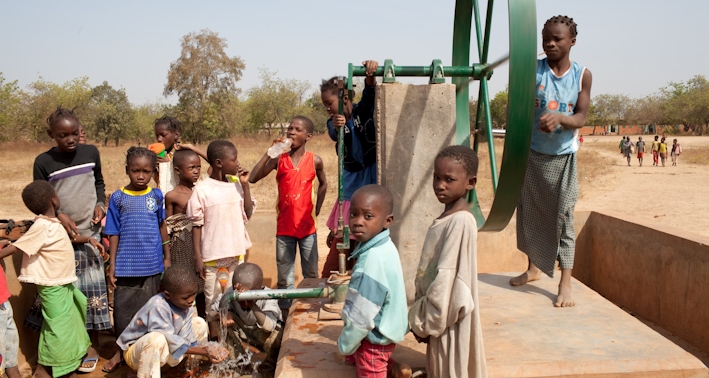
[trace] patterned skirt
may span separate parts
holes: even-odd
[[[534,151],[530,151],[526,175],[517,209],[517,247],[527,255],[532,263],[549,276],[553,277],[556,260],[558,260],[562,269],[573,269],[575,246],[574,211],[578,195],[577,162],[575,153],[564,155],[546,155]]]
[[[87,315],[86,326],[87,330],[107,330],[112,328],[107,298],[106,278],[103,258],[100,256],[100,252],[87,243],[82,245],[74,245],[75,258],[76,264],[76,273],[78,281],[75,285],[87,297]]]
[[[171,265],[180,265],[187,266],[191,271],[196,272],[196,264],[194,258],[194,253],[191,229],[192,224],[185,214],[176,214],[166,219],[166,223],[171,240],[170,245]],[[198,277],[198,293],[202,293],[204,288],[204,281]]]

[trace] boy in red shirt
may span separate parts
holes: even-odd
[[[324,164],[320,157],[305,150],[305,144],[313,137],[314,123],[306,117],[298,116],[292,119],[287,130],[287,136],[292,142],[291,149],[275,158],[270,158],[266,153],[253,168],[249,177],[249,183],[255,183],[268,175],[271,171],[276,170],[276,179],[278,184],[277,251],[278,288],[293,289],[296,244],[300,250],[302,273],[305,278],[318,278],[318,259],[316,225],[318,215],[325,197],[327,186]],[[283,300],[279,303],[282,308],[290,308],[290,300]],[[316,191],[313,184],[316,176],[319,183]],[[274,141],[274,144],[285,141],[284,137]]]

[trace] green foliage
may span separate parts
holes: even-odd
[[[27,139],[39,141],[48,141],[46,132],[47,127],[46,118],[58,107],[73,109],[81,121],[87,113],[92,91],[88,81],[88,77],[83,77],[71,80],[61,85],[49,82],[40,77],[39,79],[28,86],[29,91],[22,102],[22,113],[18,121],[22,130],[21,136]]]
[[[628,112],[631,101],[629,97],[625,95],[601,94],[592,99],[593,112],[591,114],[592,119],[601,124],[621,124],[626,118],[626,113]]]
[[[21,133],[21,126],[18,122],[21,114],[21,105],[23,101],[24,93],[19,88],[16,81],[6,83],[4,77],[0,71],[0,142],[5,142],[11,140]]]
[[[121,139],[126,139],[135,134],[135,114],[129,102],[124,89],[116,90],[105,81],[101,85],[94,87],[91,92],[91,99],[87,111],[87,118],[83,122],[87,130],[87,136],[101,142],[105,147],[110,139],[118,146]]]
[[[239,91],[236,84],[241,77],[245,64],[239,57],[229,57],[225,51],[228,46],[225,38],[220,38],[216,32],[205,29],[197,33],[193,32],[183,37],[181,43],[182,49],[180,57],[170,65],[168,73],[168,81],[164,89],[164,96],[175,94],[178,96],[177,115],[184,127],[183,138],[190,140],[195,143],[200,143],[219,136],[223,137],[228,134],[229,126],[220,115],[224,104],[232,104]]]

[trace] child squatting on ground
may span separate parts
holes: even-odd
[[[72,240],[76,263],[75,268],[78,279],[75,285],[87,298],[87,305],[86,327],[95,347],[89,349],[88,356],[82,364],[82,370],[93,371],[98,363],[98,331],[111,329],[111,321],[108,304],[104,265],[104,251],[95,247],[96,243],[89,243],[89,238],[100,241],[101,221],[105,215],[106,196],[99,151],[94,145],[80,144],[82,127],[76,115],[69,109],[57,108],[47,119],[48,128],[47,133],[56,142],[56,146],[36,157],[33,169],[33,180],[44,180],[50,183],[61,201],[61,206],[57,211],[57,216]],[[41,329],[41,322],[38,318],[33,326]]]
[[[235,354],[243,354],[245,351],[242,345],[242,341],[251,345],[266,353],[267,357],[264,362],[275,367],[282,338],[284,325],[281,311],[277,299],[264,299],[255,301],[229,302],[227,319],[222,319],[223,325],[231,328],[226,341],[229,346],[234,348]],[[238,266],[235,270],[231,287],[226,292],[224,296],[235,291],[239,293],[249,290],[269,290],[263,283],[263,272],[258,265],[248,262]],[[216,302],[212,309],[214,311],[219,311],[219,302]]]
[[[351,195],[361,186],[377,183],[376,158],[376,127],[374,123],[374,107],[376,84],[375,72],[379,64],[373,60],[363,61],[366,71],[365,86],[359,103],[353,104],[354,91],[348,91],[344,94],[343,103],[343,115],[338,115],[339,103],[337,81],[337,76],[321,83],[321,100],[331,118],[327,122],[328,134],[333,141],[337,142],[340,127],[344,127],[344,170],[343,175],[344,197],[343,210],[345,226],[348,221],[348,212]],[[339,207],[337,200],[328,219],[327,224],[331,231],[327,239],[327,245],[330,249],[320,277],[329,277],[332,271],[338,271],[338,255],[337,244],[341,242],[341,236],[335,239],[335,232],[338,226]],[[357,244],[352,241],[350,250],[345,252],[348,257]],[[348,258],[347,271],[352,268],[354,260]]]
[[[150,298],[158,293],[161,273],[170,265],[170,248],[165,222],[164,198],[160,190],[147,186],[154,174],[157,163],[157,158],[154,152],[142,147],[130,147],[126,157],[126,172],[130,180],[128,185],[114,192],[110,197],[106,225],[104,232],[110,236],[110,253],[109,284],[114,287],[114,320],[115,334],[120,335],[131,321],[136,313]],[[113,372],[121,365],[121,354],[119,349],[111,360],[104,365],[103,372]]]
[[[252,244],[245,227],[256,206],[256,201],[251,197],[248,179],[249,172],[241,167],[238,160],[238,152],[234,144],[225,140],[215,140],[208,145],[207,154],[212,170],[210,177],[196,184],[187,206],[187,216],[193,223],[192,231],[195,263],[197,273],[205,282],[204,288],[206,308],[210,309],[223,289],[217,281],[217,277],[220,267],[228,271],[228,282],[232,281],[234,270],[239,263],[243,262],[246,251]],[[210,329],[210,335],[215,338],[218,333],[218,318],[207,315]]]
[[[388,228],[393,220],[393,197],[386,187],[375,185],[367,185],[360,188],[352,195],[349,210],[349,227],[358,244],[350,258],[356,259],[342,314],[344,328],[337,342],[340,353],[346,356],[349,362],[354,362],[358,377],[387,377],[389,373],[395,377],[411,377],[411,369],[406,365],[395,362],[391,357],[396,344],[402,341],[409,329],[404,315],[407,310],[406,295],[402,269],[397,248],[390,239]]]
[[[292,141],[291,149],[275,158],[270,158],[266,153],[253,168],[249,177],[249,183],[255,183],[267,176],[271,171],[276,170],[276,178],[278,187],[276,253],[279,289],[293,289],[296,248],[299,245],[303,278],[318,278],[318,254],[316,229],[317,219],[328,188],[322,158],[306,150],[306,143],[313,137],[314,123],[306,117],[298,116],[292,119],[287,130],[287,138]],[[281,300],[282,307],[290,308],[291,300]],[[316,191],[313,184],[316,176],[319,184]],[[274,145],[285,140],[285,137],[274,141]]]
[[[434,162],[433,190],[439,202],[445,205],[444,211],[431,225],[426,235],[415,280],[415,300],[408,313],[409,324],[418,341],[427,343],[427,373],[429,377],[469,377],[478,378],[487,377],[486,362],[484,354],[477,285],[477,258],[476,253],[477,225],[467,203],[468,193],[475,187],[478,164],[478,160],[474,151],[465,146],[450,146],[439,152]]]
[[[77,280],[75,269],[74,251],[68,235],[61,223],[56,217],[56,212],[60,207],[60,200],[51,184],[46,181],[40,180],[30,183],[22,192],[23,202],[37,217],[28,231],[14,243],[0,250],[0,259],[19,251],[23,253],[21,272],[18,281],[35,284],[42,303],[42,313],[44,317],[40,333],[36,377],[59,377],[72,374],[79,368],[90,347],[91,342],[85,326],[87,306],[87,299],[74,285]],[[12,332],[9,323],[7,323],[8,339],[4,341],[9,353],[3,355],[3,359],[8,358],[8,367],[16,369],[18,340],[16,336],[13,343]],[[97,241],[91,237],[92,244],[99,245]],[[7,370],[8,376],[14,370]],[[9,306],[9,302],[2,305]]]
[[[161,377],[161,367],[167,364],[172,367],[178,365],[186,355],[194,355],[207,356],[212,363],[222,362],[229,353],[221,346],[207,347],[207,324],[202,318],[195,316],[194,301],[198,287],[197,275],[186,266],[181,265],[167,268],[161,282],[164,291],[152,297],[135,315],[128,326],[118,338],[117,343],[122,351],[127,365],[137,372],[137,378],[154,378]]]

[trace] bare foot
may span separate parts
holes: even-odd
[[[123,364],[122,357],[122,351],[119,349],[110,360],[105,363],[102,369],[103,373],[112,373],[116,371]]]
[[[556,307],[571,307],[575,306],[575,302],[571,295],[571,287],[570,283],[560,283],[559,288],[557,299],[554,305]]]
[[[412,375],[412,370],[407,364],[403,363],[395,362],[389,371],[389,376],[395,378],[410,378]]]
[[[533,281],[539,280],[541,277],[541,271],[536,268],[534,269],[530,269],[518,276],[510,279],[510,285],[515,286],[520,286]]]
[[[38,364],[33,376],[35,378],[51,378],[53,377],[49,374],[44,366],[40,364]]]

